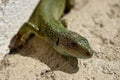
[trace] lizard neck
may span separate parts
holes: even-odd
[[[56,45],[58,39],[61,35],[60,34],[64,32],[68,32],[69,31],[65,28],[64,27],[60,21],[56,20],[53,19],[53,20],[48,21],[45,27],[45,28],[42,29],[42,30],[47,38],[47,41],[52,45]],[[43,31],[43,29],[44,29],[44,30]]]
[[[45,18],[43,19],[50,20],[52,18],[56,19],[54,20],[59,20],[63,14],[65,9],[66,0],[40,0],[40,1],[35,10],[31,16],[29,20],[29,22],[36,24],[40,23],[40,18]]]

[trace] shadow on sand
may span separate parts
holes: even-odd
[[[41,38],[34,37],[26,43],[23,48],[18,51],[17,54],[19,54],[23,56],[30,57],[38,60],[43,63],[44,63],[53,71],[61,71],[71,74],[76,73],[79,69],[78,65],[78,61],[77,58],[65,56],[58,53],[49,45],[45,42],[40,39]],[[11,54],[14,55],[14,54],[15,53]]]

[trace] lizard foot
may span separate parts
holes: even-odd
[[[21,48],[22,48],[25,42],[25,40],[19,35],[15,35],[10,42],[9,49],[10,47],[10,54],[12,54],[12,53],[17,51]]]

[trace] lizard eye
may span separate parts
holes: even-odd
[[[77,47],[77,45],[74,41],[73,43],[71,43],[72,48],[73,47]]]

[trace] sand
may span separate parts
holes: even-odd
[[[64,56],[58,53],[51,48],[52,47],[37,37],[32,38],[26,43],[22,49],[15,53],[10,55],[8,46],[11,39],[17,32],[22,24],[27,20],[35,7],[39,0],[6,0],[1,0],[0,3],[0,57],[0,80],[120,80],[120,0],[76,0],[75,6],[70,13],[64,16],[64,17],[67,21],[68,25],[68,29],[76,32],[87,38],[90,44],[90,45],[95,52],[92,58],[88,59],[83,59]],[[5,57],[3,56],[6,55]]]

